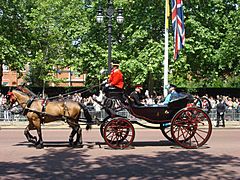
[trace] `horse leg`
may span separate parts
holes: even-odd
[[[37,142],[36,143],[36,148],[38,149],[42,149],[44,147],[43,144],[42,134],[41,130],[41,126],[37,128],[37,133],[39,138]]]
[[[37,130],[38,137],[38,141],[35,143],[37,144],[35,144],[37,149],[42,149],[43,147],[43,146],[42,131],[40,122],[40,120],[38,124],[37,122],[38,126],[36,126]]]
[[[77,132],[77,131],[76,127],[72,127],[72,129],[71,133],[69,137],[69,145],[72,146],[73,146],[73,139],[75,135]]]
[[[74,143],[75,146],[79,146],[78,145],[82,146],[82,127],[81,129],[80,125],[78,125],[77,135],[76,140]]]
[[[37,142],[37,137],[36,136],[32,136],[29,131],[34,129],[33,125],[29,124],[25,129],[24,131],[24,135],[25,135],[28,141],[34,144]]]

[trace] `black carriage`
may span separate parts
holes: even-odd
[[[107,98],[102,105],[104,109],[105,109],[109,116],[104,119],[101,124],[100,128],[101,134],[105,141],[108,146],[115,149],[123,149],[129,147],[133,143],[135,136],[135,130],[133,124],[137,124],[144,127],[149,128],[160,129],[165,137],[170,141],[175,143],[180,146],[189,149],[193,149],[198,148],[205,144],[209,139],[211,135],[212,131],[212,126],[211,121],[207,113],[202,110],[202,109],[195,106],[190,102],[189,96],[186,95],[180,98],[170,102],[168,105],[159,105],[137,106],[132,103],[131,99],[122,92],[114,92],[114,91],[107,94]],[[131,119],[118,115],[117,112],[123,110],[123,109],[127,110],[135,118]],[[147,122],[148,125],[141,123],[141,119]]]

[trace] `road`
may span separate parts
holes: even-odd
[[[70,130],[64,129],[43,129],[43,136],[45,144],[45,149],[36,149],[24,139],[23,129],[0,129],[0,179],[82,179],[175,179],[240,179],[240,129],[225,129],[221,128],[214,129],[211,137],[207,144],[201,148],[196,150],[189,150],[180,148],[165,140],[159,130],[145,129],[136,129],[136,136],[133,147],[123,150],[112,150],[105,145],[101,137],[98,129],[94,129],[88,132],[84,129],[83,134],[84,145],[83,148],[72,148],[68,147],[67,141]]]

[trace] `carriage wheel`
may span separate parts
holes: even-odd
[[[109,116],[108,116],[105,118],[104,119],[101,124],[100,127],[100,132],[102,137],[104,138],[104,131],[106,124],[113,118]],[[123,116],[116,115],[116,117],[121,117]]]
[[[135,131],[133,125],[126,119],[119,117],[110,121],[105,125],[104,132],[104,139],[107,145],[114,149],[124,149],[131,145],[135,137]]]
[[[113,119],[110,117],[109,117],[105,118],[105,119],[101,125],[100,128],[100,132],[102,137],[104,138],[104,131],[107,123],[111,120]],[[118,140],[120,141],[124,140],[127,136],[129,132],[130,131],[126,131],[125,135],[122,137],[120,137],[122,138]],[[122,116],[117,116],[117,118],[121,117]],[[113,142],[115,141],[112,142],[114,143],[117,141]],[[111,140],[110,138],[109,140]]]
[[[171,134],[171,124],[169,123],[162,123],[160,124],[160,128],[162,132],[162,133],[164,136],[165,137],[171,142],[175,142],[174,141]]]
[[[106,108],[111,108],[113,105],[112,99],[108,98],[106,98],[103,104],[104,104],[104,106],[108,107]]]
[[[190,149],[194,149],[200,147],[206,143],[210,137],[212,132],[212,126],[211,121],[209,117],[205,112],[200,109],[196,108],[187,108],[182,110],[181,110],[176,114],[172,120],[171,125],[171,133],[172,137],[177,144],[185,148]]]
[[[123,106],[120,100],[116,98],[112,97],[113,98],[107,98],[104,102],[104,106],[106,106],[106,107],[111,109],[115,111],[119,111],[123,109]]]
[[[165,124],[161,124],[160,127],[161,130],[163,135],[171,142],[175,142],[176,141],[172,138],[171,131],[171,123],[167,123]],[[185,137],[187,138],[179,141],[181,142],[189,140],[189,138],[191,138],[193,134],[192,132],[192,135],[187,137]]]
[[[100,133],[103,138],[104,138],[104,131],[106,123],[107,122],[103,122],[102,124],[101,122],[100,129]]]
[[[109,116],[107,117],[103,120],[103,121],[100,126],[100,133],[103,138],[104,138],[104,130],[106,125],[111,119],[111,117]]]

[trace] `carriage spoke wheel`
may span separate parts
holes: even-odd
[[[119,117],[116,118],[110,121],[105,125],[104,130],[104,139],[107,145],[114,149],[124,149],[130,146],[132,143],[134,139],[135,135],[135,131],[133,126],[127,119]]]
[[[107,116],[102,122],[100,126],[100,133],[103,138],[104,138],[104,130],[106,125],[110,120],[111,122],[112,117],[111,119],[111,116]],[[123,117],[122,116],[118,115],[115,116],[119,118],[119,117]]]
[[[104,131],[106,123],[107,122],[103,122],[100,126],[100,133],[103,138],[104,138]]]
[[[167,138],[170,142],[174,142],[174,139],[172,138],[171,131],[171,124],[169,123],[162,123],[161,125],[160,123],[160,128],[162,132],[162,133],[166,139]]]
[[[106,106],[107,108],[111,108],[113,106],[113,102],[111,98],[107,98],[106,100],[105,98],[104,104],[103,102],[104,106]]]
[[[200,109],[196,108],[188,108],[181,110],[176,114],[172,120],[171,125],[171,134],[174,141],[179,145],[185,148],[189,149],[193,149],[198,148],[205,144],[207,142],[211,135],[212,131],[212,126],[211,121],[209,117],[205,112]]]
[[[162,133],[166,139],[167,139],[171,142],[175,142],[176,141],[172,138],[171,129],[171,123],[164,123],[166,124],[162,124],[161,123],[160,128],[162,132]],[[190,139],[188,138],[191,138],[191,136],[189,136],[184,139],[180,140],[180,142],[186,141]]]
[[[119,111],[123,109],[123,106],[120,100],[116,98],[107,98],[104,102],[104,106],[106,106],[106,107],[111,109],[115,111]]]

